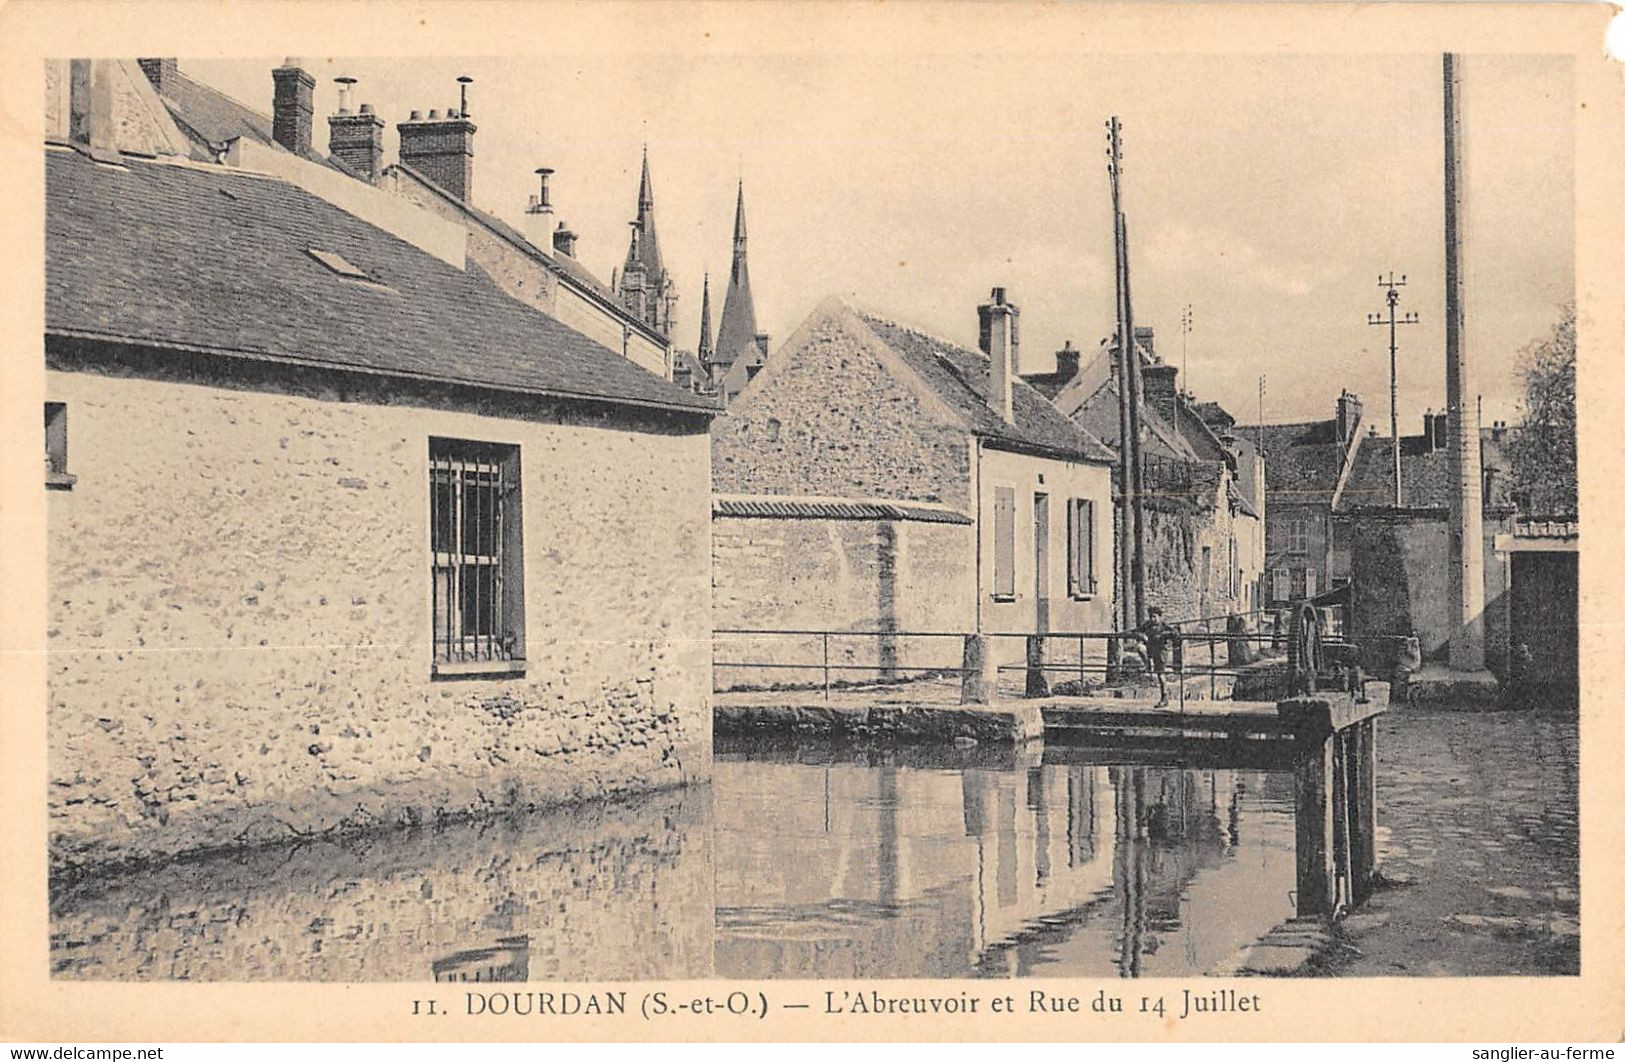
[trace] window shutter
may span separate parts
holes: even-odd
[[[1080,499],[1078,503],[1080,532],[1079,536],[1080,552],[1080,588],[1084,593],[1094,594],[1096,590],[1094,531],[1095,525],[1094,501],[1090,499]]]
[[[994,493],[994,569],[993,594],[997,597],[1013,598],[1015,593],[1014,550],[1014,518],[1015,514],[1014,491],[1008,487],[996,487]]]

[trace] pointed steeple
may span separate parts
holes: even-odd
[[[733,242],[733,255],[729,284],[726,292],[720,326],[718,331],[714,361],[726,369],[742,356],[761,347],[763,338],[758,335],[748,269],[746,231],[742,180],[738,192]]]
[[[636,220],[629,223],[632,229],[628,251],[615,288],[624,306],[663,334],[669,335],[676,299],[675,284],[664,267],[655,228],[653,196],[647,148],[645,144],[638,196]]]
[[[709,297],[709,276],[708,271],[704,276],[699,336],[697,354],[701,362],[708,367],[714,351],[712,343],[711,313]]]

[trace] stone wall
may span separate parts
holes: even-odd
[[[1356,643],[1364,636],[1415,635],[1425,661],[1445,657],[1454,621],[1450,601],[1450,531],[1448,510],[1413,509],[1396,512],[1366,512],[1338,516],[1338,536],[1349,544],[1355,593],[1351,619]],[[1502,677],[1506,678],[1510,602],[1506,558],[1494,552],[1494,534],[1510,528],[1510,516],[1486,514],[1484,519],[1485,595],[1485,665]]]
[[[842,520],[822,518],[751,518],[717,515],[713,524],[714,626],[720,630],[906,631],[963,634],[974,627],[975,539],[972,526],[907,520]],[[808,664],[806,669],[726,668],[717,673],[718,686],[822,683],[822,639],[815,637],[718,635],[717,660]],[[830,639],[831,664],[874,666],[879,670],[840,672],[834,678],[849,681],[898,676],[893,667],[959,667],[962,661],[962,638],[847,638]]]
[[[49,493],[50,825],[55,868],[535,805],[702,780],[709,773],[710,739],[708,452],[702,420],[660,424],[577,407],[466,401],[455,412],[379,384],[269,368],[220,379],[207,359],[117,376],[110,363],[57,352],[46,398],[67,403],[73,489]],[[519,677],[433,680],[427,470],[430,435],[517,445],[520,452],[526,673]]]
[[[816,315],[770,359],[747,390],[712,427],[714,486],[719,493],[770,494],[941,501],[968,513],[971,503],[968,432],[950,419],[929,397],[910,388],[883,366],[874,348],[878,343],[851,314]]]

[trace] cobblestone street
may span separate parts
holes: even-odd
[[[1528,712],[1481,713],[1429,711],[1399,707],[1379,720],[1378,816],[1382,874],[1409,883],[1378,892],[1367,907],[1344,923],[1350,945],[1331,956],[1326,973],[1361,976],[1427,975],[1450,976],[1573,974],[1579,973],[1579,896],[1577,806],[1578,736],[1574,719]]]

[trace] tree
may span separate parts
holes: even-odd
[[[1541,516],[1577,516],[1577,486],[1575,364],[1576,348],[1575,311],[1573,305],[1565,307],[1551,333],[1520,351],[1516,370],[1523,387],[1523,424],[1509,444],[1515,498],[1525,514]]]

